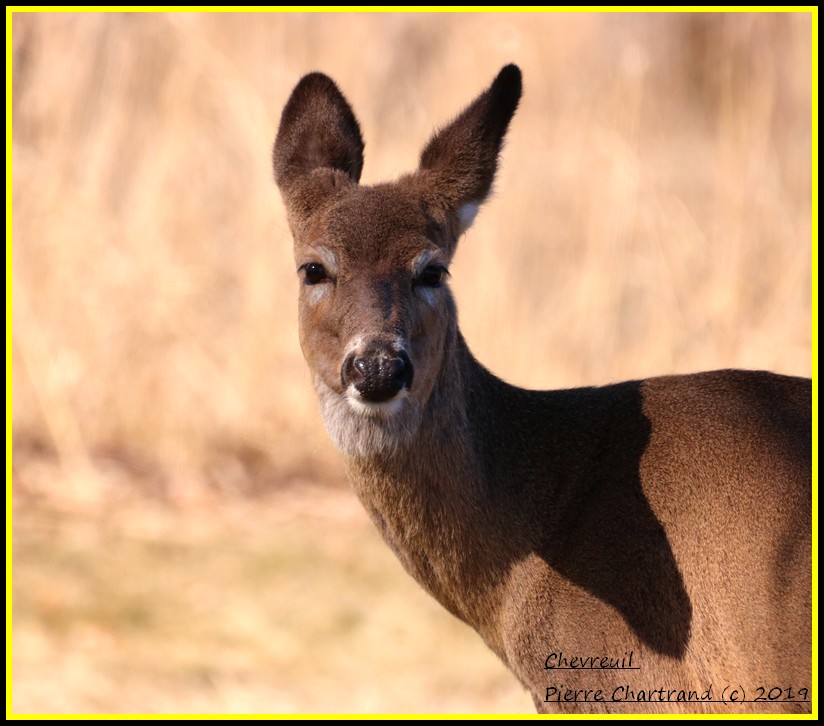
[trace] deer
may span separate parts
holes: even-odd
[[[721,370],[562,390],[528,391],[502,381],[476,360],[461,334],[448,271],[458,243],[490,194],[506,132],[522,96],[522,73],[516,65],[506,65],[488,87],[425,144],[416,170],[392,182],[361,185],[365,143],[350,104],[330,77],[315,71],[299,80],[283,110],[272,153],[275,180],[282,197],[293,242],[299,289],[299,338],[329,435],[343,456],[350,484],[379,532],[409,574],[452,614],[472,627],[532,696],[537,713],[810,713],[812,641],[812,455],[811,380],[761,371]]]

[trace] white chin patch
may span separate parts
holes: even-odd
[[[379,417],[390,417],[396,414],[404,405],[404,400],[407,396],[408,392],[406,388],[401,389],[397,395],[391,400],[382,402],[371,402],[363,399],[354,387],[350,386],[346,392],[346,398],[348,403],[354,411],[361,415]]]
[[[364,400],[352,387],[342,394],[325,385],[320,378],[316,376],[315,384],[325,425],[336,446],[348,456],[369,458],[380,455],[392,455],[403,449],[413,441],[422,419],[421,408],[405,388],[389,401],[374,404]]]

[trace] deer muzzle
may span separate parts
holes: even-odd
[[[393,400],[402,390],[411,388],[413,377],[413,365],[407,353],[394,345],[378,343],[367,346],[362,352],[356,351],[351,352],[345,358],[341,368],[341,380],[345,389],[353,387],[363,402],[382,403]]]

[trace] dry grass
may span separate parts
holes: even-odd
[[[801,375],[811,374],[811,22],[809,14],[779,15],[89,14],[15,14],[13,18],[13,308],[15,555],[15,710],[413,710],[527,708],[522,698],[478,700],[471,693],[500,692],[455,662],[442,681],[424,676],[448,657],[433,603],[420,598],[360,519],[320,528],[300,510],[283,532],[267,528],[272,509],[306,481],[340,484],[340,464],[322,429],[297,340],[293,260],[283,211],[271,178],[269,154],[281,108],[300,74],[319,68],[336,78],[361,119],[367,144],[366,183],[409,171],[429,134],[488,84],[502,64],[515,60],[524,70],[526,95],[511,128],[495,196],[463,243],[452,271],[464,332],[477,357],[505,379],[531,387],[560,387],[719,367],[765,368]],[[398,666],[379,642],[383,622],[388,629],[409,627]],[[191,519],[218,522],[215,535],[188,541]],[[289,628],[271,621],[290,596],[297,614]],[[128,534],[132,526],[158,527],[154,545]],[[355,607],[356,628],[334,618]],[[198,609],[201,588],[219,604]],[[407,588],[396,598],[389,572]],[[389,621],[386,608],[401,608],[401,620]]]
[[[16,712],[191,713],[485,712],[529,711],[532,701],[470,629],[451,617],[402,572],[388,549],[379,541],[358,504],[345,492],[308,488],[267,497],[265,506],[234,501],[194,518],[144,502],[118,508],[104,516],[37,507],[19,509],[15,537],[14,703]],[[324,535],[309,538],[307,530]]]

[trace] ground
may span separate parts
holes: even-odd
[[[142,498],[90,515],[74,503],[18,498],[14,509],[13,708],[14,713],[156,713],[533,712],[530,698],[474,632],[445,612],[408,577],[372,528],[355,497],[346,489],[306,485],[273,492],[255,500],[214,501],[181,507]]]

